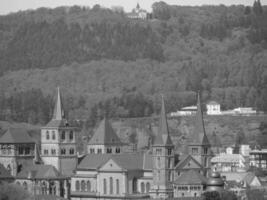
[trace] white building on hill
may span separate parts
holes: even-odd
[[[206,104],[207,111],[207,115],[221,115],[221,111],[220,104],[215,101],[211,101]]]

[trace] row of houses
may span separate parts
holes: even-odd
[[[207,113],[206,111],[207,116],[208,115],[246,115],[244,116],[256,115],[257,113],[258,112],[251,107],[240,107],[230,110],[221,111],[221,105],[218,103],[214,101],[211,101],[206,104]],[[170,115],[170,116],[174,117],[175,116],[186,116],[195,115],[197,111],[197,106],[186,106],[188,107],[184,107],[179,110],[175,112],[171,112]]]

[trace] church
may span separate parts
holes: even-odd
[[[150,148],[145,151],[130,152],[125,151],[125,145],[117,135],[108,119],[104,118],[100,123],[87,145],[87,154],[78,159],[77,149],[77,128],[76,124],[66,119],[64,115],[64,110],[61,98],[60,90],[58,88],[52,119],[47,125],[41,128],[40,140],[41,144],[39,149],[36,141],[31,138],[26,131],[14,129],[9,129],[0,139],[1,150],[0,153],[0,161],[14,178],[15,182],[34,195],[52,195],[74,200],[86,199],[104,199],[108,198],[117,199],[137,199],[160,198],[164,199],[176,197],[199,197],[205,188],[207,174],[210,170],[210,160],[212,156],[211,147],[205,131],[200,99],[199,94],[197,100],[197,112],[196,116],[194,136],[188,147],[188,155],[176,155],[174,145],[169,131],[165,108],[165,103],[162,96],[161,109],[158,126],[158,131]]]

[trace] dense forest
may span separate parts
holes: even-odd
[[[52,113],[55,88],[61,86],[65,107],[70,118],[83,119],[89,120],[89,124],[93,125],[104,115],[111,117],[142,117],[157,114],[159,107],[159,94],[165,94],[168,111],[174,111],[182,107],[195,104],[197,90],[201,92],[201,97],[204,103],[210,100],[216,100],[221,104],[223,109],[231,109],[241,106],[249,106],[261,111],[267,111],[267,8],[257,0],[250,6],[210,6],[192,7],[172,6],[162,2],[157,2],[152,5],[152,18],[147,20],[130,20],[125,13],[102,8],[98,4],[91,8],[75,6],[71,7],[59,7],[54,9],[42,8],[14,13],[0,17],[0,119],[4,120],[28,122],[34,124],[43,124],[47,122]]]

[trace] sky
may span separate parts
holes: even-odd
[[[11,12],[16,12],[20,10],[35,9],[41,7],[45,7],[54,8],[60,6],[69,6],[76,5],[87,6],[91,7],[96,4],[100,4],[101,6],[110,8],[113,6],[123,6],[125,11],[131,11],[136,5],[138,1],[141,7],[151,12],[151,5],[156,2],[161,0],[0,0],[0,15],[7,14]],[[220,5],[218,4],[231,5],[235,4],[252,5],[254,0],[162,0],[167,3],[173,5],[192,5],[190,6],[199,5]],[[267,5],[267,0],[261,0],[262,5]]]

